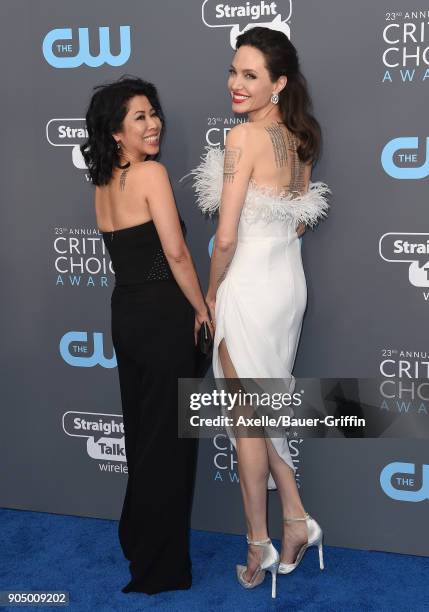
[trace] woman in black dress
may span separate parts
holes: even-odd
[[[136,78],[123,78],[114,83],[96,88],[86,116],[88,140],[81,148],[94,186],[97,223],[111,258],[116,277],[112,298],[112,336],[118,364],[125,435],[125,445],[128,467],[128,482],[119,527],[120,542],[125,556],[130,562],[131,581],[122,591],[139,591],[151,594],[166,590],[185,589],[191,587],[191,563],[189,553],[189,528],[197,449],[197,440],[178,439],[177,378],[195,376],[195,340],[203,321],[210,321],[193,263],[184,239],[184,225],[178,214],[166,169],[156,160],[164,124],[162,112],[155,86]]]

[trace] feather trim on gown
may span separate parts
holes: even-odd
[[[247,222],[263,220],[267,221],[280,220],[293,222],[297,225],[302,222],[307,226],[313,228],[322,218],[326,217],[329,207],[327,196],[331,193],[329,187],[323,182],[310,183],[308,191],[302,195],[288,194],[279,194],[272,188],[259,186],[251,179],[242,213]],[[202,213],[212,216],[219,211],[223,184],[224,151],[219,148],[207,147],[200,163],[190,174],[194,177],[193,184],[197,197],[197,204]]]

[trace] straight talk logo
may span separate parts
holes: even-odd
[[[245,2],[220,2],[217,0],[205,0],[202,4],[202,20],[205,25],[210,28],[230,28],[230,43],[232,48],[235,49],[237,37],[249,29],[258,26],[266,27],[283,32],[290,39],[290,21],[292,13],[292,0],[282,0],[281,3],[273,1],[259,0],[249,0]]]
[[[46,138],[49,144],[54,147],[67,147],[71,148],[71,158],[74,167],[80,170],[88,170],[80,150],[80,145],[84,143],[88,136],[85,119],[81,118],[53,118],[48,121],[45,131],[46,133]],[[89,183],[89,174],[85,173],[85,178]]]
[[[63,414],[62,421],[63,430],[68,436],[75,437],[86,438],[86,450],[89,457],[95,460],[107,462],[108,463],[98,463],[100,471],[128,474],[128,470],[126,462],[123,419],[122,415],[69,411]]]
[[[381,258],[385,261],[391,263],[404,263],[408,264],[408,279],[411,285],[415,287],[427,288],[428,290],[422,292],[423,297],[426,302],[429,302],[429,233],[388,232],[382,235],[379,241],[379,253]]]

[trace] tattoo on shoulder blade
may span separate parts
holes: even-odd
[[[276,166],[279,168],[286,166],[288,157],[287,152],[287,144],[283,132],[281,128],[277,123],[273,123],[273,124],[265,128],[270,137],[274,151],[275,157]]]
[[[239,161],[241,157],[241,148],[226,148],[225,152],[224,165],[224,182],[233,182],[235,175],[237,171],[237,166]]]

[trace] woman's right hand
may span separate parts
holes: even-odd
[[[207,293],[205,300],[207,306],[209,311],[209,315],[211,316],[211,322],[214,327],[216,326],[215,316],[216,306],[216,297],[209,293]]]

